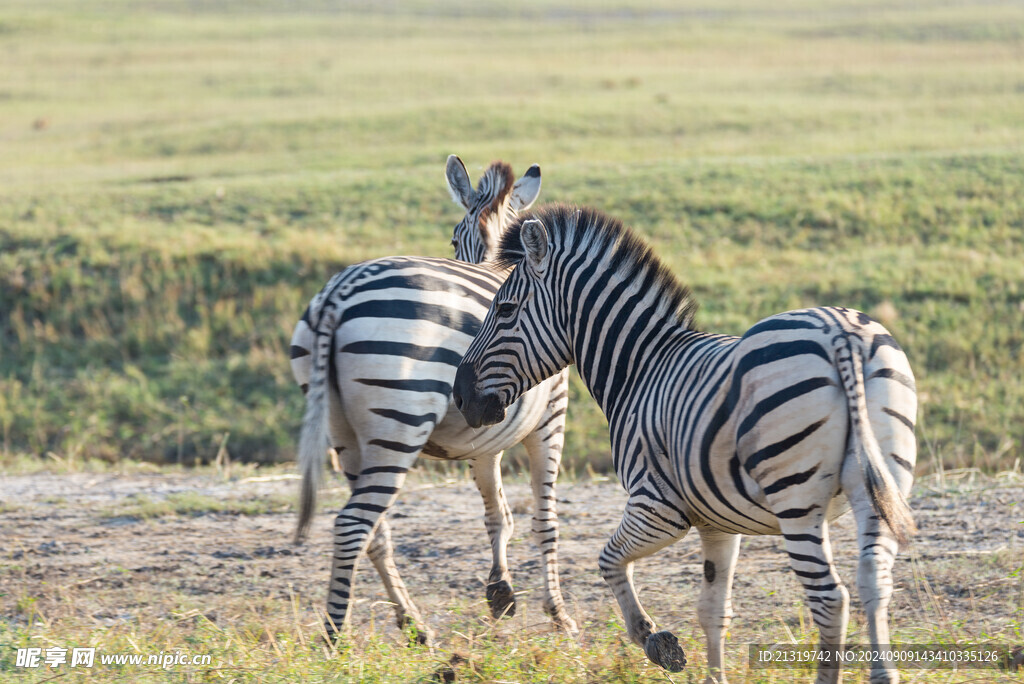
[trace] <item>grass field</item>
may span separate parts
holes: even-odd
[[[0,0],[0,474],[45,469],[74,475],[69,493],[19,501],[0,486],[0,537],[20,540],[0,550],[0,682],[25,675],[13,663],[15,647],[97,645],[110,652],[190,651],[212,654],[220,665],[207,669],[41,672],[62,681],[436,681],[454,654],[457,682],[700,682],[703,647],[693,608],[693,585],[649,584],[683,607],[669,614],[696,666],[669,679],[627,643],[609,591],[595,589],[584,637],[574,641],[527,621],[494,628],[468,591],[430,606],[444,620],[441,651],[407,648],[397,634],[365,623],[332,658],[317,633],[327,559],[325,535],[318,568],[291,556],[262,557],[255,550],[285,544],[293,514],[290,490],[256,497],[189,492],[158,496],[141,484],[131,495],[95,505],[82,473],[148,470],[137,461],[192,465],[228,452],[232,461],[267,464],[292,460],[304,402],[289,373],[286,345],[301,310],[331,274],[352,262],[389,254],[449,255],[450,228],[460,217],[443,184],[445,158],[459,153],[475,178],[493,158],[543,168],[542,200],[593,204],[645,234],[701,301],[700,328],[738,334],[765,314],[828,303],[864,309],[888,326],[907,351],[919,381],[919,484],[914,501],[936,534],[932,556],[903,555],[897,566],[897,635],[905,641],[1021,642],[1024,585],[1014,511],[1024,436],[1024,6],[1016,2],[785,0],[548,2],[309,0]],[[747,611],[730,640],[735,649],[758,639],[814,641],[809,615],[791,576],[785,590],[750,586],[737,592]],[[605,422],[579,381],[574,382],[564,462],[575,487],[609,466]],[[905,676],[904,682],[1020,681],[1021,674],[932,671]],[[594,520],[584,505],[563,527],[566,543],[615,520]],[[249,560],[208,555],[242,528]],[[790,672],[748,672],[736,664],[731,682],[789,682]],[[596,536],[579,555],[591,564],[565,584],[595,583]],[[782,566],[765,546],[763,564],[739,565],[756,582]],[[62,546],[30,532],[48,526],[57,541],[65,525],[83,541]],[[975,477],[985,484],[964,494],[948,476]],[[368,602],[359,613],[390,621],[387,607]],[[468,512],[458,544],[483,528]],[[412,589],[429,590],[429,572],[413,573]],[[173,551],[170,560],[148,541],[161,536]],[[278,575],[281,566],[294,575],[298,594]],[[473,580],[456,557],[451,576]],[[960,556],[965,538],[984,547]],[[106,556],[118,544],[136,555]]]
[[[460,153],[474,175],[493,158],[544,168],[543,199],[592,204],[616,215],[646,235],[702,300],[701,327],[738,334],[766,314],[803,305],[838,304],[864,309],[884,321],[906,348],[919,379],[921,472],[950,467],[1018,468],[1024,419],[1024,10],[1018,3],[881,3],[868,8],[844,2],[570,3],[414,2],[388,5],[301,0],[287,4],[233,0],[186,4],[160,0],[7,0],[0,21],[0,448],[8,461],[26,454],[67,462],[125,457],[188,463],[211,460],[223,445],[235,459],[269,462],[291,459],[303,400],[292,385],[285,350],[292,326],[307,302],[333,272],[354,261],[393,253],[447,255],[449,230],[460,214],[445,192],[441,170],[447,153]],[[608,466],[604,421],[578,383],[570,416],[566,462],[577,473]]]

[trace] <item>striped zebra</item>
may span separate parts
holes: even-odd
[[[411,626],[418,640],[426,643],[431,636],[396,569],[385,515],[416,457],[472,461],[473,478],[485,502],[485,521],[494,557],[485,592],[494,617],[515,614],[515,601],[505,551],[513,530],[512,514],[501,485],[500,460],[503,450],[522,441],[528,451],[535,504],[532,532],[542,552],[545,571],[544,607],[558,626],[573,631],[577,628],[565,609],[558,578],[555,485],[561,457],[568,392],[567,375],[562,374],[524,397],[502,424],[482,430],[471,430],[450,403],[455,370],[505,275],[478,266],[445,259],[394,257],[359,263],[334,276],[310,304],[296,328],[291,342],[292,370],[307,399],[298,456],[302,480],[297,542],[305,536],[312,517],[329,439],[339,457],[353,493],[335,521],[332,570],[327,605],[327,630],[333,634],[345,625],[357,559],[365,550],[383,580],[401,627]],[[518,212],[533,203],[540,191],[540,169],[535,164],[516,182],[508,164],[494,162],[473,190],[463,163],[454,154],[447,160],[446,175],[451,195],[468,212],[454,230],[453,242],[458,260],[484,259],[496,252],[498,235]]]
[[[860,550],[857,581],[872,644],[889,644],[887,609],[892,592],[892,568],[898,547],[915,529],[907,501],[915,460],[916,387],[908,361],[890,333],[866,315],[848,308],[819,308],[791,311],[762,319],[740,338],[697,331],[693,325],[694,299],[642,240],[615,220],[593,210],[554,206],[518,220],[503,237],[497,264],[516,266],[495,298],[480,331],[457,370],[454,400],[472,427],[496,422],[522,393],[573,362],[608,419],[614,467],[629,496],[620,525],[599,556],[599,567],[620,605],[629,635],[655,663],[674,672],[685,666],[685,657],[672,633],[658,632],[639,602],[632,581],[632,563],[683,537],[691,526],[698,528],[704,556],[704,578],[698,604],[699,621],[708,638],[709,681],[723,681],[724,636],[731,619],[731,587],[741,534],[782,534],[792,569],[802,583],[824,649],[841,649],[847,629],[849,596],[833,565],[827,524],[852,505]],[[871,682],[897,682],[892,662],[872,662]],[[822,666],[817,682],[838,682],[840,670]]]

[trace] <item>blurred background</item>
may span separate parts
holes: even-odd
[[[907,351],[919,379],[919,473],[957,468],[1020,469],[1024,417],[1024,6],[1018,2],[681,1],[359,2],[316,0],[3,0],[0,4],[0,463],[5,469],[101,460],[206,463],[225,451],[235,460],[265,463],[292,460],[304,403],[289,371],[287,348],[292,328],[310,299],[334,272],[355,261],[391,254],[451,255],[448,239],[463,211],[450,201],[442,175],[447,154],[460,154],[474,179],[495,158],[510,162],[519,176],[533,162],[543,167],[542,200],[590,204],[613,214],[645,235],[701,301],[700,328],[738,334],[764,315],[799,306],[835,304],[864,309],[888,326]],[[576,380],[564,463],[579,475],[609,466],[604,418]]]

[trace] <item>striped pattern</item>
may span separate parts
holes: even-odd
[[[902,350],[885,328],[861,312],[839,308],[802,309],[765,318],[739,338],[697,331],[691,323],[696,307],[689,293],[635,234],[601,213],[556,205],[512,226],[502,239],[500,262],[516,267],[497,295],[477,337],[463,359],[456,378],[455,399],[471,426],[490,423],[527,389],[573,362],[608,418],[615,469],[629,496],[621,524],[600,555],[599,564],[619,603],[630,635],[653,661],[671,670],[682,668],[686,658],[669,632],[658,632],[638,601],[632,582],[632,563],[683,537],[692,526],[700,532],[705,558],[699,617],[708,639],[710,677],[720,682],[725,635],[731,616],[731,587],[740,534],[782,534],[793,571],[803,586],[824,647],[841,648],[847,625],[849,596],[834,568],[827,523],[852,506],[860,545],[858,584],[872,643],[889,644],[887,608],[892,592],[892,568],[899,543],[915,530],[905,497],[914,478],[916,394],[912,371]],[[875,662],[870,681],[891,682],[899,677],[890,663]],[[820,669],[818,682],[838,682],[838,669]]]
[[[335,276],[311,302],[292,336],[292,370],[307,396],[307,408],[298,452],[303,481],[297,538],[303,538],[313,514],[328,441],[340,457],[353,494],[334,522],[334,554],[327,607],[329,631],[340,630],[347,619],[354,572],[361,553],[366,552],[382,577],[401,626],[410,626],[422,642],[430,636],[395,567],[386,514],[417,456],[453,460],[472,459],[474,477],[485,503],[485,525],[491,541],[493,561],[486,592],[495,616],[515,614],[515,603],[505,550],[512,533],[512,514],[501,487],[500,460],[503,449],[523,441],[529,454],[536,509],[532,530],[543,554],[546,581],[544,605],[557,624],[574,631],[560,594],[556,552],[558,530],[554,490],[563,446],[565,413],[568,399],[566,376],[554,378],[516,404],[504,423],[482,430],[471,429],[449,403],[455,371],[505,274],[459,261],[410,257],[394,257],[355,264]],[[474,226],[469,236],[482,236],[481,226],[490,231],[504,229],[514,207],[527,207],[540,190],[537,166],[512,187],[501,191],[496,183],[509,183],[512,175],[507,164],[493,163],[467,201],[474,213],[485,209],[490,218],[464,219]],[[448,177],[452,184],[454,162],[449,160]]]

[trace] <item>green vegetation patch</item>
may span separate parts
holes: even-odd
[[[0,22],[8,62],[0,75],[0,130],[6,151],[0,169],[0,454],[9,461],[27,453],[61,462],[132,459],[189,464],[213,461],[226,433],[231,459],[264,463],[291,460],[304,401],[291,378],[286,352],[291,330],[309,300],[335,271],[358,260],[391,254],[449,255],[450,229],[459,216],[442,183],[444,158],[458,152],[474,175],[493,158],[544,168],[543,199],[595,205],[638,229],[699,296],[703,328],[738,334],[762,317],[789,308],[828,304],[860,308],[883,320],[906,349],[919,379],[921,471],[954,467],[1015,468],[1024,442],[1024,144],[1024,103],[1019,48],[1024,12],[1015,6],[879,5],[868,15],[839,1],[714,4],[604,2],[584,8],[574,4],[408,3],[399,8],[303,1],[281,14],[271,3],[215,2],[184,12],[176,3],[50,1],[15,4]],[[578,473],[609,466],[603,419],[580,383],[574,382],[564,464]]]
[[[292,512],[295,504],[291,499],[279,496],[264,496],[245,499],[235,498],[218,498],[210,495],[193,492],[175,492],[164,497],[156,498],[143,495],[132,495],[120,502],[116,507],[108,508],[101,513],[102,518],[125,518],[148,519],[176,515],[197,516],[211,513],[248,516]]]

